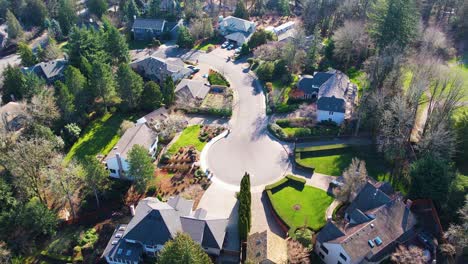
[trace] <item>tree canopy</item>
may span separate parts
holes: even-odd
[[[178,233],[174,239],[166,242],[163,248],[160,252],[158,258],[158,263],[165,264],[190,264],[194,263],[199,264],[207,264],[212,263],[208,255],[206,254],[201,246],[193,241],[189,235],[185,233]]]

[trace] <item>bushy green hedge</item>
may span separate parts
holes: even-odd
[[[269,125],[268,123],[267,129],[276,137],[282,140],[286,139],[287,137],[287,136],[283,130],[280,126],[274,123],[270,123]]]
[[[265,186],[265,190],[271,190],[275,188],[280,186],[288,181],[288,178],[286,177],[284,178],[283,178],[277,182],[269,185]]]
[[[305,184],[306,182],[307,181],[303,178],[291,175],[287,175],[286,178],[292,181],[295,181],[299,183]]]
[[[210,71],[209,75],[208,76],[208,80],[211,85],[220,85],[229,87],[230,85],[230,84],[223,75],[219,73],[214,71]]]
[[[211,108],[189,108],[191,109],[186,109],[184,110],[188,113],[195,114],[203,114],[215,116],[226,117],[230,117],[232,114],[232,110],[230,109],[225,108],[221,109]]]

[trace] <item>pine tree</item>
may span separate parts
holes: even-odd
[[[289,16],[290,15],[290,11],[289,2],[288,0],[279,0],[278,3],[278,11],[281,15],[285,16]]]
[[[240,191],[238,195],[239,205],[239,220],[238,218],[239,236],[242,241],[246,241],[251,227],[251,202],[250,179],[250,175],[246,172],[241,181],[240,187]]]
[[[94,90],[94,95],[100,99],[101,99],[107,112],[107,108],[112,98],[115,97],[115,84],[111,67],[107,64],[100,61],[93,62],[93,70],[91,73],[90,82],[91,86]]]
[[[174,239],[166,242],[163,248],[160,252],[158,258],[158,263],[165,264],[187,263],[200,264],[208,264],[212,263],[208,255],[204,251],[200,244],[196,243],[192,239],[188,234],[184,233],[178,233]]]
[[[135,109],[139,104],[140,99],[143,89],[143,79],[136,73],[132,70],[128,64],[121,64],[118,69],[117,74],[117,81],[119,94],[122,99],[124,104],[127,109]]]
[[[134,145],[128,154],[129,172],[128,171],[129,176],[134,178],[134,184],[135,188],[139,193],[143,193],[146,190],[147,184],[152,178],[154,175],[154,171],[155,169],[151,158],[148,154],[148,150],[141,146],[137,144],[138,145]]]
[[[172,77],[168,76],[164,81],[162,88],[163,100],[165,105],[168,106],[172,105],[175,99],[175,91],[174,93],[175,87]]]
[[[142,93],[141,100],[141,105],[144,110],[151,111],[160,107],[162,103],[163,99],[163,96],[160,88],[158,84],[152,81],[150,81],[145,84],[144,89]]]
[[[239,0],[236,5],[235,12],[234,10],[233,16],[239,18],[248,20],[249,18],[249,14],[247,9],[243,0]]]
[[[21,41],[18,45],[18,52],[21,59],[21,64],[26,67],[28,67],[32,66],[37,63],[37,59],[32,50],[26,43],[22,42]]]
[[[9,38],[14,39],[16,39],[22,37],[24,33],[23,30],[23,29],[19,22],[13,13],[9,10],[8,10],[6,14],[7,30],[7,31]]]
[[[109,55],[114,65],[121,63],[127,63],[129,60],[129,56],[128,45],[123,35],[119,32],[117,28],[107,22],[108,27],[109,27],[105,35],[106,37],[105,47],[106,51]]]
[[[76,23],[77,19],[76,9],[73,1],[71,0],[60,0],[59,4],[57,21],[59,22],[61,30],[64,35],[68,35],[74,24]]]
[[[401,47],[404,47],[412,41],[416,34],[419,18],[418,11],[414,0],[378,0],[373,11],[369,16],[371,21],[370,26],[370,34],[379,48],[383,48],[388,46],[393,43],[395,43]]]
[[[55,85],[57,93],[57,102],[60,109],[62,113],[62,116],[65,122],[68,123],[72,122],[75,120],[73,119],[75,112],[75,107],[74,103],[75,99],[72,93],[70,92],[68,87],[63,83],[59,81],[55,84]]]

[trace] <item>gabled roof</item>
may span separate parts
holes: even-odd
[[[183,79],[181,81],[176,87],[175,91],[176,95],[180,95],[181,96],[188,93],[192,98],[195,98],[204,99],[209,92],[210,88],[210,87],[206,85],[204,81],[197,80]]]
[[[365,214],[360,210],[358,209],[356,209],[352,211],[349,216],[350,217],[350,221],[354,224],[359,224],[364,223],[368,221],[372,220],[370,217]]]
[[[118,152],[123,158],[127,158],[127,153],[131,150],[133,146],[137,144],[142,146],[147,149],[148,149],[152,146],[156,139],[156,136],[152,129],[148,127],[145,123],[140,123],[126,130],[123,135],[114,147],[107,156],[107,158],[113,158]]]
[[[168,112],[166,108],[165,107],[161,107],[144,116],[137,120],[137,123],[142,123],[160,121],[165,120],[168,116]]]
[[[231,16],[228,16],[221,21],[221,25],[225,27],[227,30],[232,31],[239,31],[246,32],[250,31],[250,29],[254,24],[254,22]]]
[[[33,72],[39,75],[43,75],[47,80],[49,80],[56,77],[61,75],[64,71],[68,63],[67,60],[61,59],[56,59],[58,60],[54,60],[47,62],[42,62],[28,68],[23,68],[24,73],[25,72]]]
[[[372,184],[368,182],[366,184],[359,193],[346,210],[346,214],[351,214],[355,209],[359,209],[363,212],[379,207],[391,201],[390,197]]]
[[[337,238],[338,238],[345,235],[334,223],[330,222],[328,222],[321,230],[318,234],[317,237],[317,241],[319,241],[321,243],[336,239]]]
[[[226,39],[240,43],[242,43],[242,44],[247,42],[252,34],[241,32],[236,32],[229,34],[225,36]]]
[[[189,234],[194,241],[201,244],[203,248],[204,247],[214,248],[218,249],[222,249],[223,244],[225,236],[228,220],[224,219],[218,219],[210,220],[198,219],[190,217],[181,217],[180,219],[182,226],[183,231]]]
[[[184,199],[180,196],[174,196],[176,197],[171,197],[167,202],[168,206],[169,205],[177,211],[181,215],[188,215],[191,213],[193,205],[193,201]]]
[[[185,75],[191,72],[191,69],[185,68],[184,63],[180,58],[169,58],[165,59],[154,56],[150,56],[132,63],[131,62],[131,66],[143,69],[147,75],[148,74],[157,76],[164,75],[170,75],[179,72]]]
[[[307,94],[318,93],[319,90],[321,86],[333,76],[333,74],[332,73],[324,72],[318,72],[313,76],[309,75],[305,75],[301,78],[297,84],[297,88]]]
[[[337,98],[333,96],[334,97],[320,97],[317,101],[317,110],[345,113],[346,109],[346,104],[345,100],[341,98]]]
[[[152,19],[139,18],[135,19],[132,27],[133,29],[137,28],[144,29],[161,30],[164,28],[164,24],[167,22],[163,19]]]

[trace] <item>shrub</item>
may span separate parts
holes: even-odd
[[[85,247],[92,248],[97,241],[98,241],[99,237],[95,229],[93,228],[86,230],[80,237],[78,244],[80,247]]]
[[[304,227],[305,228],[298,228],[295,232],[295,236],[296,240],[300,243],[305,247],[310,248],[312,247],[312,240],[314,233],[313,231],[308,228]]]
[[[283,128],[288,127],[292,126],[291,125],[291,120],[289,119],[278,119],[277,121],[276,119],[276,124]]]
[[[295,137],[304,137],[311,136],[312,132],[311,134],[311,129],[307,128],[299,128],[295,131],[294,136]]]
[[[223,75],[215,71],[210,71],[208,78],[208,80],[211,85],[220,85],[229,87],[230,85],[229,83]]]
[[[287,137],[287,136],[284,131],[283,131],[281,127],[274,123],[272,123],[267,126],[268,130],[275,136],[280,139],[286,139]]]
[[[307,183],[305,182],[307,181],[303,178],[302,178],[295,176],[291,175],[287,175],[286,178],[289,180],[293,181],[303,184]]]
[[[157,187],[155,186],[150,186],[147,190],[147,195],[149,196],[153,196],[157,191]]]
[[[258,78],[263,81],[270,81],[273,79],[273,75],[275,66],[273,62],[263,62],[258,68],[256,71],[257,75]]]
[[[273,84],[270,82],[266,82],[265,84],[266,90],[267,88],[268,93],[271,93],[273,89]]]

